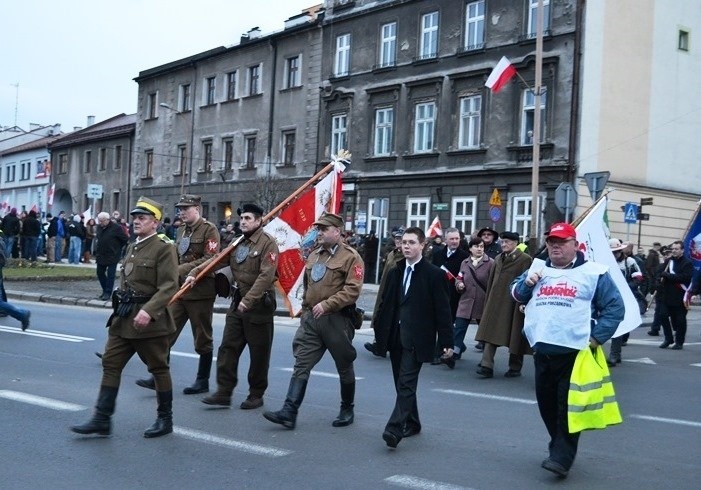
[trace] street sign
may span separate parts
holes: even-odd
[[[604,171],[602,172],[592,172],[584,174],[583,176],[585,180],[591,196],[593,200],[597,200],[605,188],[610,176],[610,171]]]
[[[647,197],[649,198],[641,198],[640,201],[640,206],[648,205],[652,205],[653,203],[653,198],[651,197]]]
[[[449,210],[449,204],[447,203],[433,203],[432,206],[432,210],[435,211],[445,211]]]
[[[627,202],[624,207],[624,222],[633,224],[637,222],[638,218],[637,219],[638,213],[638,207],[636,203]]]
[[[501,207],[497,206],[491,206],[489,210],[490,220],[494,223],[496,223],[501,220],[502,215],[501,211]]]
[[[575,208],[575,206],[577,199],[577,192],[573,185],[567,182],[562,182],[557,188],[555,192],[554,201],[557,208],[563,213],[567,213]]]
[[[497,189],[495,187],[494,189],[490,199],[489,204],[491,206],[502,206],[502,203],[500,195]]]
[[[88,198],[93,199],[98,199],[102,197],[103,191],[103,186],[99,184],[88,184],[86,193]]]
[[[648,221],[650,218],[650,214],[646,213],[637,213],[637,219],[641,221]]]

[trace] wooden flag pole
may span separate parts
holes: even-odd
[[[172,304],[177,301],[193,286],[204,277],[208,275],[222,262],[229,256],[243,239],[244,237],[240,236],[216,255],[201,264],[202,270],[198,273],[193,282],[183,284],[176,294],[172,297],[168,304]],[[307,189],[334,169],[336,163],[334,160],[318,172],[262,218],[262,227],[281,211],[290,204]]]

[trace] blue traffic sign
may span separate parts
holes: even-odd
[[[501,212],[501,208],[497,206],[491,206],[489,210],[490,218],[493,223],[496,223],[500,221],[502,216]]]
[[[627,202],[624,207],[624,222],[626,223],[633,224],[637,222],[638,218],[638,205],[634,203]]]

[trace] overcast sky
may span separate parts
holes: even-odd
[[[2,64],[0,68],[0,126],[15,126],[15,101],[18,92],[17,125],[26,130],[31,122],[45,125],[60,123],[63,131],[70,131],[75,126],[85,126],[88,114],[100,121],[121,113],[136,113],[137,84],[133,80],[141,71],[220,46],[230,46],[239,42],[241,34],[256,26],[260,27],[263,34],[282,29],[287,18],[300,13],[302,9],[323,2],[319,0],[269,0],[258,2],[238,0],[121,0],[114,2],[99,0],[23,0],[2,2]],[[13,86],[19,82],[19,91]]]

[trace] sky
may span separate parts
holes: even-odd
[[[120,0],[116,2],[101,0],[25,0],[4,2],[2,9],[2,38],[0,77],[0,126],[18,126],[28,131],[30,122],[45,125],[60,123],[64,133],[76,126],[85,127],[88,115],[94,115],[98,122],[122,113],[135,113],[137,104],[137,84],[132,80],[142,71],[217,47],[238,44],[241,35],[257,25],[264,34],[283,29],[285,20],[300,13],[302,9],[318,4],[323,0],[269,0],[258,2],[238,0]]]

